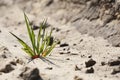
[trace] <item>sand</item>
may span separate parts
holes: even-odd
[[[52,37],[53,36],[57,39],[59,39],[61,43],[57,45],[53,51],[52,50],[51,55],[46,58],[54,63],[55,63],[55,65],[45,62],[40,59],[36,59],[29,63],[27,63],[29,60],[29,56],[22,51],[21,48],[22,47],[18,42],[9,32],[12,32],[18,36],[23,39],[30,45],[29,40],[24,20],[23,12],[21,8],[17,5],[14,5],[10,6],[4,6],[0,7],[1,10],[0,15],[0,67],[0,80],[119,80],[120,78],[120,48],[118,47],[112,47],[112,45],[106,40],[101,37],[94,38],[86,34],[82,35],[75,27],[68,24],[62,24],[58,22],[52,17],[43,13],[38,13],[40,12],[36,10],[32,10],[34,11],[30,13],[26,11],[26,12],[31,22],[32,20],[34,25],[37,25],[46,18],[47,18],[49,26],[47,29],[49,32],[51,27],[52,27],[56,30],[53,31]],[[59,46],[64,44],[69,44],[66,46]],[[35,33],[39,31],[34,29]],[[36,15],[32,13],[35,11]]]

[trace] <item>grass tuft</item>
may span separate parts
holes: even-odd
[[[51,37],[52,33],[52,30],[54,29],[51,29],[50,33],[46,33],[46,29],[45,31],[46,27],[46,20],[41,23],[39,29],[38,35],[36,37],[35,34],[30,24],[30,22],[28,18],[24,12],[24,16],[27,29],[29,37],[29,38],[31,42],[32,47],[31,47],[25,42],[21,39],[11,32],[10,32],[16,39],[17,37],[17,39],[19,42],[23,47],[22,48],[25,52],[26,53],[30,56],[31,59],[42,58],[40,57],[44,58],[51,53],[51,52],[55,47],[57,43],[53,40],[52,44],[51,44],[50,40],[52,36]],[[50,43],[51,45],[49,45]]]

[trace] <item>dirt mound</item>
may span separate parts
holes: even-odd
[[[50,5],[52,6],[53,5],[56,9],[57,7],[57,11],[54,12],[56,13],[52,15],[59,15],[55,18],[58,20],[58,19],[63,23],[70,23],[70,25],[76,26],[79,31],[83,34],[88,34],[95,37],[101,36],[108,40],[109,42],[113,44],[113,46],[119,47],[120,45],[120,31],[119,27],[120,23],[120,1],[118,0],[61,0],[56,3],[54,0],[54,3]],[[58,5],[56,7],[55,3],[56,4]],[[59,4],[59,8],[58,6]]]

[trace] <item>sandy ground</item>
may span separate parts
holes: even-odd
[[[68,24],[63,25],[58,22],[56,22],[53,17],[52,19],[50,16],[46,16],[45,14],[34,15],[26,12],[26,13],[31,21],[33,21],[34,25],[38,25],[44,18],[48,18],[48,23],[50,26],[46,29],[49,31],[51,27],[56,28],[53,32],[53,36],[57,39],[61,40],[61,43],[57,45],[55,49],[52,51],[51,55],[46,58],[50,60],[57,65],[53,65],[43,61],[39,59],[35,59],[35,60],[29,63],[27,63],[29,57],[21,50],[21,46],[17,41],[9,32],[12,32],[17,35],[23,39],[28,43],[29,43],[29,41],[25,24],[22,10],[18,7],[17,6],[13,6],[9,8],[9,9],[5,7],[1,7],[0,18],[0,80],[51,80],[120,80],[120,48],[118,47],[112,47],[110,43],[106,42],[108,41],[100,37],[94,38],[86,34],[82,35],[77,31],[75,27]],[[30,79],[29,77],[33,75],[37,75],[39,76],[35,79]],[[68,44],[67,46],[63,47],[59,46],[62,44]],[[35,74],[30,71],[35,70]],[[39,30],[35,30],[36,34]],[[41,77],[43,79],[40,79],[40,75]],[[31,75],[29,74],[31,73],[33,74]]]

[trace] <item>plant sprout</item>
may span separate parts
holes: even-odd
[[[44,59],[45,61],[45,57],[48,55],[49,55],[56,45],[56,43],[53,39],[53,43],[51,45],[51,41],[50,41],[52,33],[52,28],[49,34],[48,35],[45,29],[46,29],[46,21],[44,21],[40,24],[39,31],[37,36],[35,36],[35,34],[30,24],[30,22],[28,18],[24,12],[24,14],[25,21],[27,28],[28,33],[31,43],[32,47],[31,47],[25,42],[21,39],[11,32],[10,32],[16,39],[17,37],[17,39],[19,42],[23,47],[22,49],[29,55],[32,60],[38,58]]]

